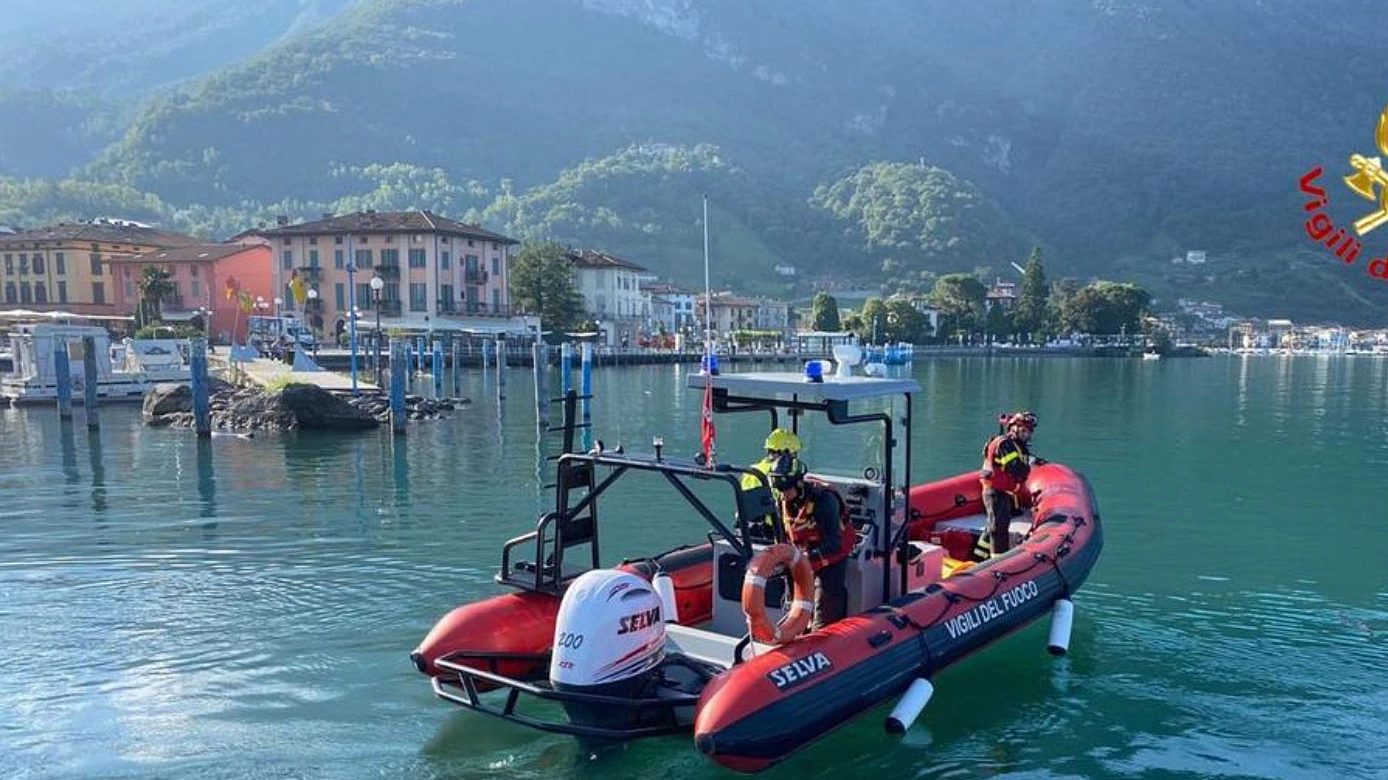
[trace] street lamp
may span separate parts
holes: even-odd
[[[349,261],[346,267],[348,278],[348,288],[349,298],[348,302],[350,321],[350,353],[351,387],[353,396],[359,395],[357,376],[357,317],[354,276],[356,269],[354,262]]]
[[[381,294],[386,282],[378,274],[374,274],[370,280],[369,285],[373,295],[376,321],[374,339],[375,345],[374,364],[377,388],[382,387],[381,352],[381,338],[382,334],[380,321],[381,311]]]
[[[315,344],[317,341],[317,330],[312,321],[308,315],[307,308],[312,308],[319,297],[319,291],[315,288],[310,288],[306,294],[307,301],[305,315],[306,322],[314,336]]]

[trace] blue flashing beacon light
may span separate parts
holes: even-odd
[[[817,360],[811,360],[806,362],[804,370],[804,375],[807,381],[813,383],[821,383],[824,381],[823,376],[823,366],[821,361]]]
[[[707,374],[715,376],[719,374],[718,360],[716,355],[711,354],[704,356],[702,362],[702,370]]]

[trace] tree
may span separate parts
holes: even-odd
[[[886,302],[889,340],[893,341],[914,344],[923,343],[932,335],[928,318],[906,299],[898,298]]]
[[[948,335],[961,331],[970,335],[980,329],[985,313],[984,307],[988,289],[975,277],[969,274],[957,273],[939,277],[930,296],[930,304],[939,311],[939,332]]]
[[[814,296],[811,305],[812,328],[817,331],[832,332],[839,332],[842,327],[836,299],[826,292],[821,291]]]
[[[888,320],[888,309],[882,300],[876,297],[870,297],[865,302],[860,315],[860,323],[856,333],[861,341],[872,344],[881,343],[888,340],[889,325]]]
[[[1141,327],[1141,320],[1150,302],[1150,295],[1138,285],[1099,281],[1079,289],[1065,298],[1061,313],[1062,324],[1067,330],[1096,335],[1115,335],[1121,332],[1138,333]]]
[[[1012,313],[1012,324],[1015,331],[1029,341],[1036,341],[1036,335],[1044,332],[1049,313],[1048,304],[1049,293],[1042,264],[1039,248],[1033,248],[1025,268],[1021,288]]]
[[[526,242],[510,264],[510,294],[513,302],[529,315],[539,316],[543,327],[557,334],[569,330],[580,323],[584,315],[583,299],[575,287],[572,265],[563,247],[552,241],[540,242]]]
[[[161,319],[161,303],[175,293],[174,285],[169,281],[170,272],[154,266],[146,266],[142,269],[138,286],[140,298],[136,324],[137,329]]]
[[[1012,324],[1009,320],[1008,314],[1000,303],[996,303],[988,309],[985,322],[986,335],[989,343],[1005,338],[1012,330]]]

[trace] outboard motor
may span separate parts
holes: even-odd
[[[665,634],[661,599],[652,585],[635,573],[601,569],[584,573],[571,584],[564,595],[557,618],[549,676],[553,690],[634,699],[654,697],[659,686],[658,668],[664,658]],[[564,704],[570,723],[608,729],[619,729],[660,724],[672,717],[664,708],[623,707],[565,700]]]

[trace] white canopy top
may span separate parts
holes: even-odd
[[[830,400],[841,401],[919,393],[922,388],[914,379],[869,377],[858,375],[838,377],[827,371],[822,382],[810,382],[802,374],[793,372],[757,372],[722,374],[712,377],[714,389],[726,389],[731,393],[745,397],[797,396],[801,401]],[[688,387],[703,389],[709,377],[701,372],[687,374]]]

